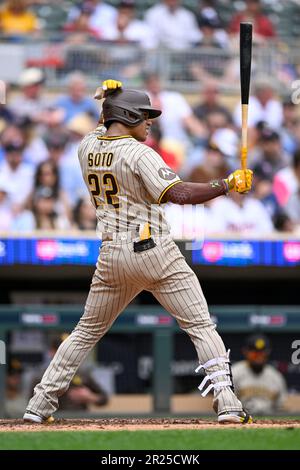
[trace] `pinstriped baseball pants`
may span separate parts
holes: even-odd
[[[133,252],[133,242],[103,242],[86,304],[84,313],[71,335],[61,344],[48,368],[45,372],[40,383],[35,387],[33,396],[29,402],[27,409],[47,418],[58,409],[58,397],[66,392],[72,379],[80,365],[92,348],[109,329],[118,316],[138,293],[144,290],[151,291],[161,305],[176,318],[179,325],[190,337],[195,346],[200,363],[203,364],[213,358],[226,356],[225,347],[210,318],[206,302],[197,277],[187,264],[179,249],[170,236],[155,239],[157,246],[140,254]],[[215,393],[213,406],[216,412],[242,410],[242,405],[229,387],[222,387]],[[224,368],[224,364],[210,366],[206,371],[210,374]],[[224,381],[228,377],[221,375],[215,381]]]

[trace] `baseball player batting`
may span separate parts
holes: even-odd
[[[164,308],[175,317],[179,325],[190,337],[195,347],[200,364],[197,370],[203,369],[206,375],[199,387],[204,396],[212,389],[214,393],[213,407],[218,416],[218,423],[251,423],[252,419],[234,393],[229,355],[210,317],[206,301],[198,280],[169,234],[168,227],[161,204],[168,202],[179,204],[200,204],[227,193],[232,190],[241,193],[251,190],[252,170],[237,170],[226,179],[213,181],[203,184],[184,182],[169,168],[157,153],[144,144],[153,119],[160,115],[161,111],[152,107],[148,96],[144,92],[123,89],[121,82],[109,80],[104,82],[101,90],[97,90],[96,98],[104,98],[101,117],[105,127],[100,126],[86,136],[80,145],[78,153],[84,179],[96,210],[102,237],[102,245],[86,303],[84,314],[70,336],[62,343],[40,382],[35,389],[24,416],[25,421],[40,423],[47,421],[58,408],[58,399],[67,389],[79,366],[93,347],[110,328],[121,312],[143,290],[150,291]]]

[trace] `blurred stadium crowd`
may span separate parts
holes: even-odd
[[[249,165],[254,171],[254,190],[247,196],[234,195],[218,199],[206,205],[204,223],[207,235],[231,231],[238,234],[267,235],[279,231],[300,233],[300,115],[297,104],[292,101],[292,82],[298,79],[300,71],[296,58],[292,63],[282,60],[276,76],[266,74],[266,70],[256,59],[256,51],[288,50],[291,39],[298,35],[296,24],[300,16],[300,2],[289,0],[284,2],[251,0],[233,2],[224,0],[181,1],[177,0],[147,1],[39,1],[12,0],[0,3],[0,44],[24,44],[28,41],[62,41],[77,47],[93,43],[114,45],[120,57],[123,46],[132,45],[136,50],[160,54],[162,50],[180,51],[176,61],[186,59],[192,50],[202,51],[203,61],[193,59],[180,63],[185,75],[177,76],[176,67],[166,81],[163,63],[158,68],[155,60],[144,69],[142,62],[130,64],[118,71],[118,76],[107,77],[99,71],[99,82],[107,78],[123,79],[125,83],[138,77],[136,83],[148,92],[154,106],[163,109],[162,117],[153,126],[147,143],[185,180],[201,182],[224,177],[239,166],[240,106],[238,92],[229,97],[226,90],[239,86],[238,42],[239,22],[250,20],[254,26],[254,51],[252,92],[249,109]],[[52,54],[38,61],[27,61],[17,80],[6,84],[6,100],[0,106],[0,231],[28,232],[36,229],[51,230],[69,229],[92,230],[96,228],[96,218],[82,178],[77,157],[78,144],[84,135],[96,127],[100,112],[92,98],[93,93],[89,87],[89,69],[78,60],[68,64],[64,90],[50,90],[48,86],[49,63],[56,71],[63,66]],[[183,212],[183,207],[166,207],[169,221],[188,223],[193,213]],[[182,94],[176,86],[185,76],[196,84],[198,95]]]

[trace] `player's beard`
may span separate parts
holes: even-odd
[[[250,363],[249,365],[251,369],[254,373],[258,375],[259,374],[262,372],[265,366],[265,364]]]

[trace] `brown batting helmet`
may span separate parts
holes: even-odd
[[[103,118],[104,124],[107,128],[112,122],[120,122],[128,126],[133,127],[141,123],[144,119],[144,112],[148,112],[149,119],[153,119],[161,115],[161,110],[155,109],[152,106],[148,95],[144,92],[133,90],[124,90],[120,89],[109,95],[105,99],[103,105]]]

